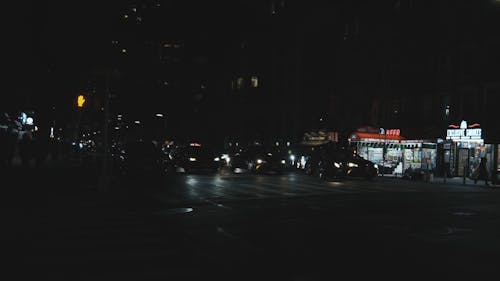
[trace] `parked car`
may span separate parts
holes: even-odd
[[[173,165],[176,172],[184,173],[197,172],[215,172],[219,169],[221,161],[220,156],[216,155],[211,149],[204,146],[198,143],[191,143],[188,145],[182,146],[177,148],[171,155],[173,161]]]
[[[241,150],[230,156],[230,168],[236,173],[248,172],[257,173],[282,173],[286,167],[286,154],[277,148],[260,145],[252,145]]]
[[[328,149],[322,153],[320,161],[318,163],[318,176],[323,179],[327,180],[332,179],[342,179],[348,177],[355,177],[367,179],[371,179],[377,176],[378,172],[378,166],[372,162],[365,159],[347,149]]]
[[[128,176],[161,176],[165,174],[166,164],[166,160],[163,154],[152,142],[139,140],[128,142],[115,148],[112,153],[115,165],[115,167],[121,175]]]

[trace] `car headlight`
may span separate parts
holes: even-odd
[[[192,157],[188,159],[190,160],[189,161],[193,162],[197,160],[198,159]]]
[[[377,164],[375,164],[372,166],[376,169],[378,169],[379,168]]]
[[[282,165],[283,164],[286,164],[286,161],[285,160],[281,160]]]
[[[340,168],[341,167],[339,163],[335,162],[334,161],[334,165],[336,168]]]
[[[293,161],[295,160],[295,155],[290,155],[290,160]]]
[[[348,163],[348,167],[352,167],[350,168],[354,167],[358,167],[358,164],[350,162]]]
[[[220,161],[220,158],[219,157],[215,157],[214,160],[215,161]]]
[[[259,164],[262,164],[264,161],[261,159],[257,159],[257,161],[255,161]]]

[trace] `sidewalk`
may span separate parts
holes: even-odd
[[[485,185],[483,180],[479,181],[475,185],[474,180],[469,178],[465,178],[465,183],[463,177],[458,177],[446,178],[433,176],[433,178],[429,181],[424,180],[414,181],[413,182],[427,183],[432,184],[450,185],[473,186],[479,187],[500,188],[500,184],[493,184],[489,179],[489,186]],[[389,174],[385,174],[383,175],[379,175],[379,178],[390,179],[395,179],[404,180],[401,175]]]

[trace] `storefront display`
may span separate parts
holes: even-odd
[[[370,132],[362,131],[358,131],[352,134],[349,139],[350,144],[360,156],[378,165],[380,173],[389,174],[400,174],[409,169],[419,169],[434,170],[436,165],[437,145],[431,141],[417,140],[407,140],[403,137],[399,135],[399,129],[394,129],[388,130],[380,129],[378,133],[374,131]]]
[[[475,123],[469,126],[465,120],[462,120],[460,126],[451,124],[447,130],[446,141],[443,149],[445,164],[447,164],[447,174],[451,176],[463,176],[470,177],[477,168],[482,158],[486,158],[487,162],[487,168],[490,172],[493,168],[494,159],[493,150],[493,146],[489,144],[485,144],[482,138],[482,130],[479,124]]]

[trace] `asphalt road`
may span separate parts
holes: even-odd
[[[407,280],[447,278],[463,280],[476,280],[497,275],[500,271],[497,264],[500,260],[500,193],[495,189],[472,186],[429,184],[390,179],[377,179],[373,181],[354,180],[341,182],[324,182],[308,176],[290,173],[282,175],[177,175],[161,181],[135,178],[122,183],[126,192],[112,192],[104,196],[82,191],[60,190],[49,196],[39,191],[25,204],[17,209],[25,214],[23,223],[16,221],[16,226],[21,230],[22,268],[29,268],[29,273],[43,280],[318,280],[377,278]]]

